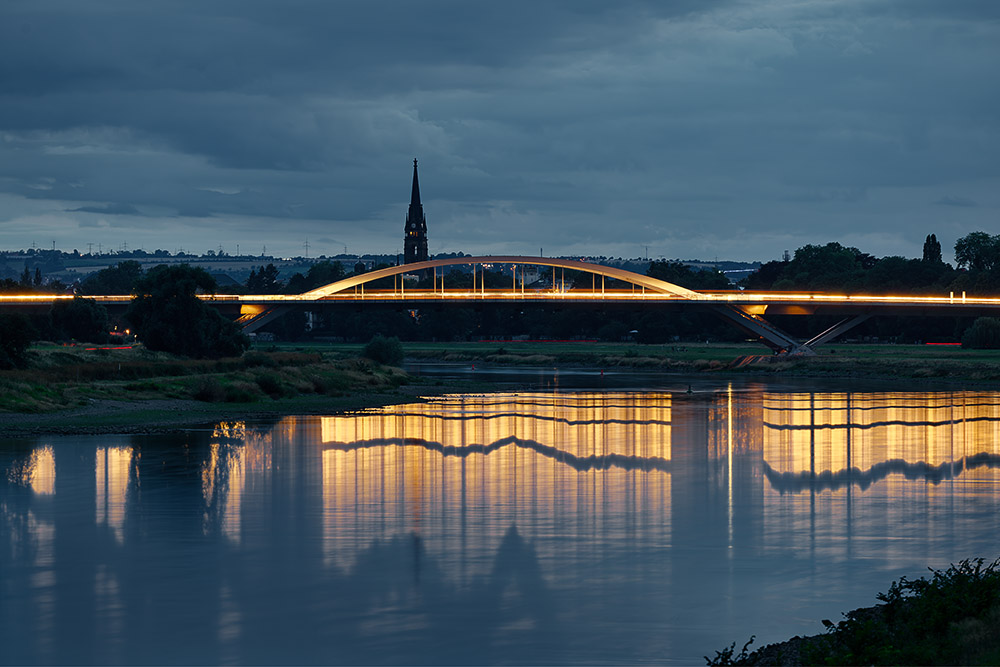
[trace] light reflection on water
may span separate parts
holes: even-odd
[[[272,425],[231,423],[171,436],[64,437],[0,443],[0,660],[5,663],[70,662],[570,663],[699,662],[702,655],[756,632],[765,642],[820,631],[819,620],[874,601],[874,595],[898,575],[919,576],[925,566],[1000,553],[1000,394],[989,392],[881,393],[783,392],[752,385],[692,395],[648,392],[510,393],[444,397],[335,417],[290,417]]]

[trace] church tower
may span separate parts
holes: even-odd
[[[426,231],[426,221],[420,199],[417,169],[417,159],[414,159],[411,198],[405,224],[404,249],[404,263],[410,263],[424,261],[428,259]]]

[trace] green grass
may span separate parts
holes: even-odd
[[[840,378],[900,379],[922,381],[946,380],[956,382],[990,383],[1000,380],[1000,350],[968,350],[953,346],[844,343],[822,346],[813,357],[775,357],[765,346],[755,343],[692,343],[686,342],[651,345],[631,343],[579,342],[497,342],[448,343],[403,342],[406,359],[411,362],[431,361],[519,366],[573,365],[597,367],[625,367],[654,369],[672,372],[726,372]],[[329,358],[347,358],[361,354],[364,345],[343,343],[280,343],[271,345],[269,349],[317,353]],[[738,359],[753,356],[752,363],[735,368]]]
[[[410,380],[400,369],[380,365],[368,360],[301,350],[256,350],[240,358],[213,360],[192,360],[148,352],[139,348],[124,350],[97,350],[41,344],[31,350],[30,368],[0,372],[0,412],[45,413],[87,405],[94,401],[109,400],[133,402],[156,399],[184,399],[212,403],[268,404],[305,395],[341,396],[353,393],[389,391]]]

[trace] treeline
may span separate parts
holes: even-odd
[[[198,294],[214,293],[217,287],[215,280],[203,269],[186,265],[159,266],[144,273],[136,261],[126,261],[102,271],[100,287],[114,286],[106,294],[136,294],[118,327],[127,328],[150,350],[169,352],[195,358],[214,358],[239,355],[250,345],[237,325],[199,298]],[[78,294],[75,298],[56,301],[47,311],[27,315],[17,312],[0,314],[0,368],[13,368],[25,365],[29,343],[38,340],[88,342],[98,344],[107,343],[112,337],[110,320],[106,309],[94,300]]]
[[[834,291],[839,293],[894,294],[935,294],[964,291],[969,295],[991,295],[1000,291],[1000,235],[992,236],[983,232],[974,232],[959,239],[954,247],[957,267],[943,261],[941,244],[933,233],[925,238],[921,259],[910,259],[899,256],[876,257],[852,247],[847,247],[835,242],[824,245],[807,245],[797,250],[791,260],[767,262],[741,282],[741,287],[750,290],[779,290]]]

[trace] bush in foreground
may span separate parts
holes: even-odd
[[[911,581],[904,577],[892,583],[887,592],[876,595],[883,604],[846,613],[839,623],[823,620],[827,634],[809,638],[797,638],[783,644],[770,645],[752,653],[747,652],[748,643],[740,654],[735,652],[735,644],[717,652],[714,659],[705,658],[709,665],[749,665],[782,663],[792,654],[797,654],[796,664],[837,665],[890,665],[911,664],[934,665],[975,664],[1000,664],[1000,558],[985,566],[983,558],[962,561],[943,570],[931,570],[931,577]]]
[[[829,634],[815,643],[807,655],[811,662],[826,664],[992,664],[1000,654],[1000,615],[1000,558],[984,567],[984,559],[963,560],[945,570],[931,570],[933,576],[910,581],[904,577],[892,583],[888,591],[876,597],[885,604],[876,607],[877,613],[866,610],[846,614],[844,620],[836,624],[825,620]]]
[[[394,337],[386,337],[377,333],[365,347],[363,352],[363,356],[376,362],[385,365],[398,366],[402,364],[404,357],[403,348],[398,338]]]

